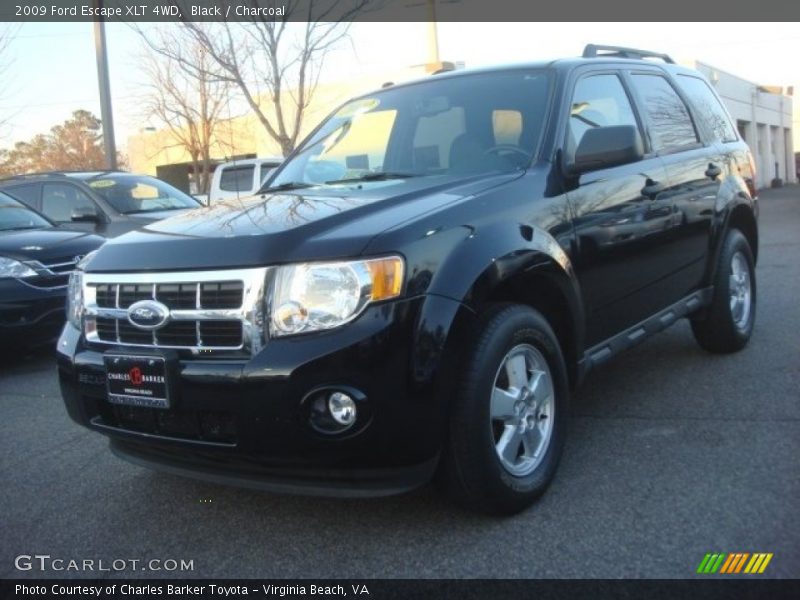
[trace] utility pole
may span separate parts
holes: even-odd
[[[104,20],[100,17],[94,24],[94,32],[97,68],[101,108],[101,115],[106,167],[110,170],[117,170],[117,159],[113,125],[113,119],[108,68],[108,64]],[[95,8],[102,8],[102,0],[94,0]]]
[[[436,9],[436,0],[427,0],[428,36],[428,64],[437,64],[440,62],[440,58],[438,40],[438,33]]]

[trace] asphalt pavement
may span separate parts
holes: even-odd
[[[3,356],[0,370],[0,577],[268,577],[283,578],[462,577],[690,578],[707,552],[767,552],[775,554],[763,577],[800,577],[800,260],[800,187],[762,193],[757,322],[750,346],[736,355],[712,356],[698,349],[685,320],[591,374],[575,396],[566,451],[552,487],[534,507],[515,517],[501,519],[474,515],[453,506],[431,486],[403,496],[383,499],[351,500],[294,497],[223,487],[152,472],[117,459],[108,451],[106,439],[69,421],[59,396],[52,353]],[[17,571],[14,558],[37,553],[68,561],[193,560],[193,571],[56,571]]]

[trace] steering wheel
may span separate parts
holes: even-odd
[[[517,157],[515,161],[519,166],[523,166],[529,162],[532,156],[531,154],[520,147],[512,144],[499,144],[494,146],[493,146],[484,151],[484,155],[496,155],[500,157],[505,157],[511,155]]]

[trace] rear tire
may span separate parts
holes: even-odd
[[[713,353],[731,353],[741,350],[748,342],[752,334],[755,319],[756,301],[756,282],[753,253],[745,236],[738,229],[731,229],[723,244],[713,283],[714,289],[712,301],[709,307],[699,316],[692,318],[691,325],[696,340],[703,349]]]
[[[448,440],[443,459],[443,475],[450,494],[455,500],[471,509],[490,514],[513,514],[528,507],[544,492],[553,477],[562,452],[565,438],[569,390],[564,361],[558,341],[551,327],[541,314],[527,306],[505,304],[494,306],[481,315],[476,331],[472,335],[451,405]]]

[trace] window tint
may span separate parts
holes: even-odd
[[[229,167],[223,169],[220,178],[220,189],[226,191],[231,191],[235,192],[242,191],[250,191],[253,187],[253,183],[254,165],[237,166]]]
[[[637,122],[629,100],[620,80],[616,75],[605,74],[586,77],[580,80],[576,85],[572,100],[568,131],[567,148],[568,155],[572,157],[586,131],[592,128],[609,126],[630,125],[637,126]]]
[[[698,77],[679,75],[677,79],[680,86],[685,93],[696,110],[696,118],[704,125],[715,141],[729,142],[736,141],[737,137],[732,124],[724,108],[707,83]]]
[[[78,209],[89,210],[96,210],[93,202],[86,194],[75,186],[70,184],[60,183],[44,183],[42,193],[42,212],[51,219],[58,222],[69,222],[74,211]]]
[[[660,75],[640,74],[634,74],[632,80],[644,104],[643,109],[648,118],[648,130],[654,150],[672,150],[696,144],[698,140],[696,132],[687,108],[682,100],[666,79]]]

